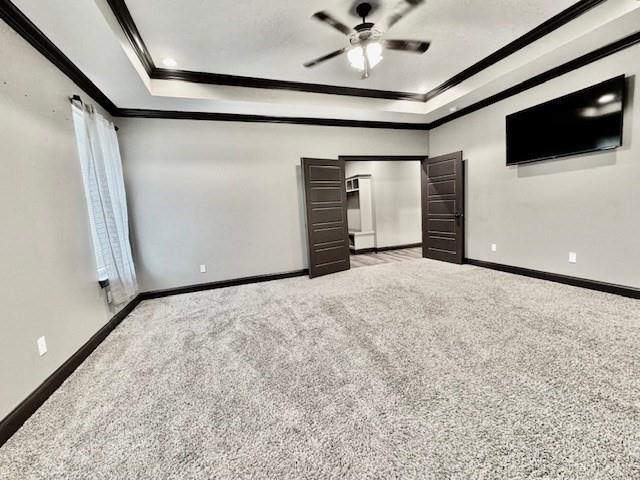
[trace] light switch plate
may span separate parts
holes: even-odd
[[[42,356],[47,353],[47,347],[46,340],[44,336],[37,338],[37,344],[39,355]]]
[[[576,252],[569,252],[569,262],[572,263],[576,263],[577,261],[577,256]]]
[[[204,265],[200,265],[200,272],[202,273],[206,273],[207,269],[206,265],[202,264]]]
[[[496,252],[497,250],[497,246],[494,242],[494,244],[491,244],[491,250],[492,252]]]

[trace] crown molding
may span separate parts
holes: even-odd
[[[379,99],[424,102],[425,96],[419,93],[392,91],[300,82],[224,74],[175,69],[157,68],[124,0],[107,0],[108,4],[142,65],[151,79],[164,80],[176,80],[194,83],[264,89],[281,90]]]
[[[289,117],[243,114],[135,109],[125,109],[117,107],[98,87],[9,0],[0,0],[0,18],[4,21],[88,95],[92,98],[114,117],[187,119],[215,121],[232,121],[258,123],[272,123],[367,128],[373,128],[426,131],[440,126],[503,100],[579,68],[640,43],[640,31],[625,37],[542,73],[498,93],[429,123],[413,123],[298,117]],[[108,0],[109,2],[122,0]]]
[[[0,0],[0,18],[5,22],[82,90],[114,117],[168,118],[181,119],[195,119],[200,120],[275,123],[345,127],[376,128],[411,130],[426,130],[428,126],[422,123],[417,124],[411,123],[338,119],[295,117],[284,117],[257,115],[198,112],[187,112],[156,110],[123,109],[118,107],[32,22],[9,0]],[[108,0],[110,4],[114,0]]]
[[[429,128],[433,129],[474,112],[535,87],[570,72],[616,53],[640,43],[640,31],[613,42],[567,62],[528,79],[522,82],[484,99],[434,121],[429,124]]]
[[[195,83],[265,89],[282,90],[392,100],[426,102],[461,83],[575,19],[606,0],[581,0],[488,56],[447,80],[427,93],[416,93],[369,89],[299,82],[185,70],[160,68],[156,66],[124,0],[107,0],[107,1],[131,45],[150,78],[161,80],[176,80]]]
[[[132,17],[128,8],[123,0],[106,0],[113,13],[121,27],[127,39],[133,48],[136,55],[149,77],[151,77],[156,67],[148,49]]]
[[[424,95],[416,93],[392,91],[309,83],[232,75],[182,70],[168,69],[155,67],[151,73],[150,78],[161,80],[177,80],[194,83],[202,83],[206,84],[277,90],[283,90],[312,93],[347,96],[377,99],[424,102]],[[122,0],[109,0],[113,2]]]
[[[434,98],[511,55],[556,30],[600,4],[608,0],[581,0],[566,9],[493,53],[447,80],[425,94],[425,102]]]
[[[0,0],[0,18],[54,65],[71,80],[90,96],[108,112],[113,115],[117,110],[116,105],[52,42],[9,0]]]
[[[413,130],[428,131],[429,125],[425,123],[408,123],[377,121],[355,120],[302,117],[295,117],[273,116],[227,113],[158,110],[142,109],[119,109],[116,116],[120,117],[141,118],[175,119],[184,120],[226,121],[252,123],[268,123],[325,126],[340,127],[371,128],[405,130]]]

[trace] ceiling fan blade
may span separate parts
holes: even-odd
[[[388,31],[392,26],[417,7],[425,2],[425,0],[401,0],[394,8],[391,14],[387,18],[380,22],[380,25],[383,31]]]
[[[410,40],[405,40],[390,39],[382,41],[385,48],[393,50],[397,50],[411,52],[423,54],[428,50],[430,46],[430,42],[426,41]]]
[[[353,30],[341,22],[325,11],[316,12],[312,17],[320,21],[329,25],[342,33],[346,35],[350,35]]]
[[[307,62],[303,65],[308,68],[315,66],[325,61],[335,57],[345,52],[347,48],[342,48],[338,50],[337,50],[325,55],[308,62]]]

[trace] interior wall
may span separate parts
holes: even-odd
[[[110,315],[98,284],[71,111],[69,95],[84,93],[8,26],[0,20],[0,148],[2,152],[0,166],[0,217],[2,221],[0,240],[0,297],[3,308],[0,323],[0,419],[4,417],[37,387],[108,321]],[[40,358],[37,350],[36,339],[45,335],[49,352]]]
[[[640,199],[640,107],[638,89],[640,46],[635,46],[552,80],[544,84],[444,125],[430,132],[430,156],[462,150],[467,164],[466,253],[471,258],[636,287],[640,287],[640,251],[638,244],[640,225],[638,210]],[[623,146],[617,150],[587,154],[510,167],[506,167],[505,115],[592,85],[620,74],[627,74],[628,96],[624,116],[624,133]],[[568,263],[569,251],[577,252],[577,264]],[[496,243],[497,251],[491,252],[491,243]]]
[[[161,289],[235,278],[292,271],[308,267],[300,157],[336,158],[340,155],[425,155],[428,150],[428,131],[418,131],[210,121],[123,118],[118,120],[134,239],[135,253],[141,287],[145,290]],[[200,265],[207,265],[207,273],[200,273]]]
[[[376,239],[376,247],[380,248],[418,243],[422,242],[421,193],[421,169],[419,161],[392,161],[377,160],[373,161],[348,161],[345,168],[347,177],[354,175],[365,174],[372,175]]]

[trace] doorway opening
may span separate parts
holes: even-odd
[[[422,257],[421,170],[421,162],[426,157],[361,156],[357,157],[340,156],[345,163],[345,184],[347,203],[347,218],[351,268],[404,261]]]
[[[461,151],[431,158],[424,156],[340,156],[338,160],[302,158],[302,165],[309,259],[309,274],[311,278],[350,269],[352,265],[363,266],[415,258],[421,247],[422,257],[460,264],[464,262],[465,236],[464,164]],[[357,258],[358,254],[369,256]]]

